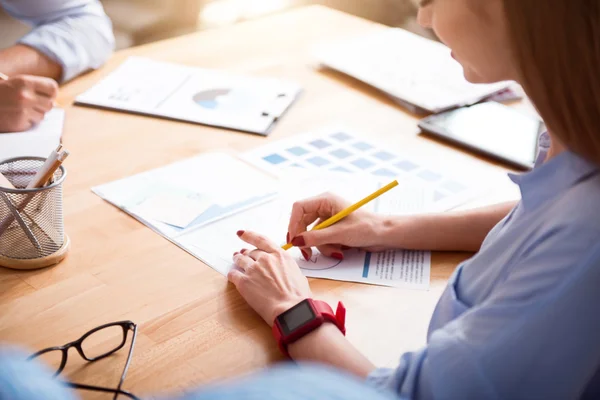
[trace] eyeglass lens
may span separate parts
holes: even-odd
[[[84,339],[81,343],[81,348],[86,358],[90,359],[94,359],[110,353],[120,348],[124,344],[126,331],[119,324],[114,326],[109,326],[95,332],[84,338]]]

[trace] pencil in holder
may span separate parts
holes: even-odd
[[[68,252],[70,244],[69,238],[64,232],[63,205],[63,195],[62,188],[66,175],[66,171],[62,165],[55,171],[49,184],[41,188],[27,189],[26,187],[45,162],[45,158],[33,157],[19,157],[0,162],[0,173],[10,182],[13,187],[3,187],[8,185],[0,185],[0,266],[16,269],[33,269],[42,268],[57,264],[65,258]]]

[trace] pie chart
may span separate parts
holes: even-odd
[[[218,107],[221,100],[228,96],[232,89],[225,88],[220,89],[213,89],[201,91],[193,95],[193,101],[200,106],[207,109],[214,109]]]

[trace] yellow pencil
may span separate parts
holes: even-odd
[[[330,226],[344,218],[361,207],[385,193],[398,185],[398,181],[394,179],[394,181],[376,191],[370,195],[343,210],[331,217],[326,220],[315,226],[312,230],[317,230],[326,228]],[[294,246],[290,243],[282,246],[283,250],[288,250]]]

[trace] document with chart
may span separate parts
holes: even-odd
[[[194,230],[178,238],[178,244],[224,275],[233,267],[232,254],[249,245],[233,234],[240,229],[258,232],[268,237],[279,245],[284,245],[293,203],[298,200],[326,192],[337,194],[352,204],[390,182],[364,174],[352,175],[336,172],[300,171],[289,171],[282,180],[278,198]],[[288,250],[293,256],[305,276],[311,277],[412,289],[425,290],[429,289],[431,256],[428,251],[392,250],[376,253],[372,253],[356,250],[350,250],[343,252],[345,257],[342,261],[322,255],[314,248],[311,260],[304,260],[298,247]],[[412,180],[401,180],[398,186],[366,205],[363,209],[386,215],[399,215],[423,212],[433,197],[433,189]]]
[[[505,82],[490,84],[472,84],[465,79],[462,68],[452,57],[450,49],[438,42],[433,41],[399,28],[387,28],[348,40],[325,44],[315,50],[317,59],[325,66],[353,77],[382,91],[412,111],[437,113],[451,108],[473,104],[508,88],[513,83]]]
[[[397,179],[401,182],[412,181],[431,189],[430,197],[423,199],[417,212],[439,212],[449,210],[467,202],[490,190],[480,175],[472,171],[456,171],[427,163],[415,156],[402,151],[396,151],[362,135],[341,127],[329,127],[318,130],[272,142],[241,154],[242,159],[268,172],[280,175],[294,169],[325,172],[332,171],[351,175],[358,174],[368,174],[383,180],[388,179]]]
[[[237,237],[236,232],[241,229],[257,231],[280,245],[284,244],[293,203],[300,199],[326,192],[334,192],[353,203],[388,183],[366,174],[351,174],[293,169],[279,180],[229,155],[222,153],[209,153],[93,188],[96,194],[129,214],[156,232],[224,275],[233,267],[232,254],[247,245]],[[306,276],[425,290],[429,287],[430,253],[396,250],[372,254],[355,250],[345,251],[346,259],[342,261],[323,256],[316,249],[310,261],[304,260],[296,247],[291,252]],[[398,187],[366,205],[365,209],[384,214],[411,214],[426,211],[434,196],[433,189],[410,180],[400,180]]]
[[[297,84],[279,79],[238,75],[218,70],[205,69],[163,62],[137,57],[130,57],[112,73],[93,87],[76,98],[76,104],[110,109],[190,122],[267,135],[276,122],[292,104],[302,90]]]

